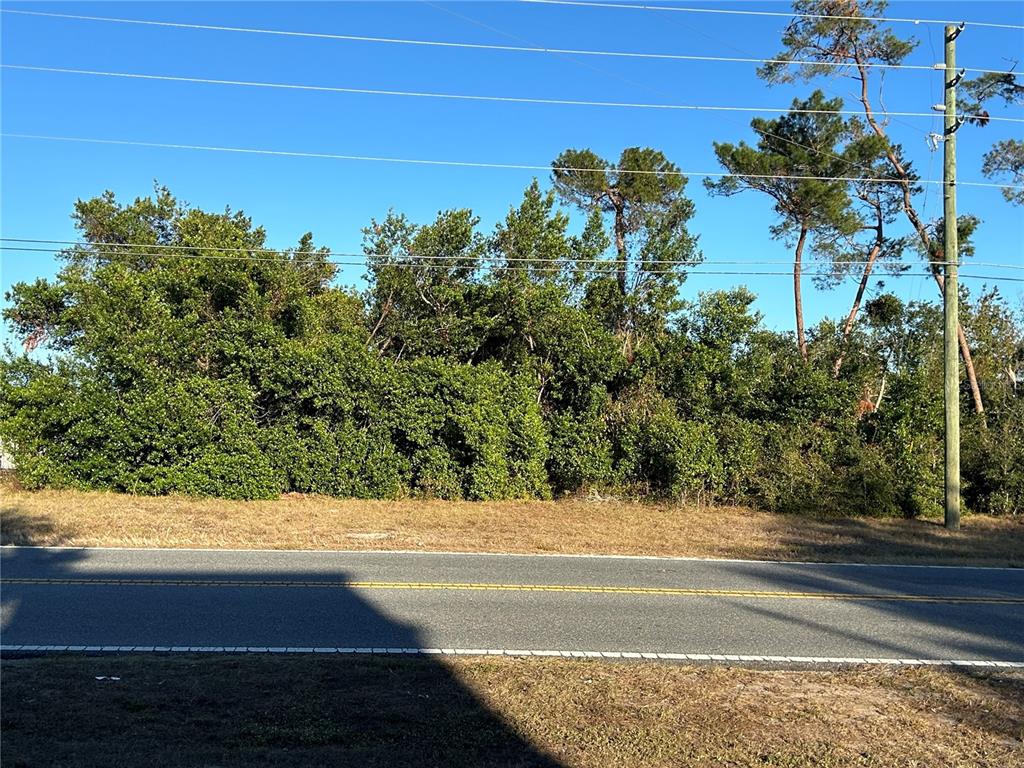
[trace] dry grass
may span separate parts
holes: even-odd
[[[382,549],[631,554],[828,561],[838,560],[1006,565],[1024,566],[1024,519],[973,516],[966,518],[961,533],[951,534],[934,522],[868,518],[850,519],[776,515],[735,507],[694,507],[580,499],[555,502],[518,502],[366,501],[295,495],[267,502],[240,502],[179,497],[139,497],[119,494],[60,491],[27,492],[7,487],[3,491],[0,522],[3,543],[98,546],[300,549]]]
[[[929,669],[862,669],[839,671],[771,671],[559,660],[466,659],[443,662],[419,659],[311,657],[125,657],[107,656],[4,660],[3,766],[283,766],[656,766],[1024,766],[1024,674],[1003,671],[977,674]]]

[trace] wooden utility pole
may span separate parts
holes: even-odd
[[[958,241],[956,203],[956,132],[959,127],[956,112],[956,86],[963,75],[955,71],[955,41],[964,28],[962,24],[958,26],[949,25],[945,27],[944,111],[944,167],[943,171],[944,207],[944,366],[945,460],[945,528],[958,531],[960,525],[960,448],[958,322]]]

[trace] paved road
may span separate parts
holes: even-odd
[[[621,651],[804,657],[1024,660],[1024,570],[775,563],[657,559],[393,553],[272,552],[3,548],[0,552],[2,599],[0,621],[3,645],[109,646],[433,648]]]

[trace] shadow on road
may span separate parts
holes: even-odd
[[[744,610],[793,629],[795,635],[805,630],[850,640],[865,648],[858,656],[910,658],[967,658],[1024,660],[1024,615],[1020,604],[938,602],[907,600],[818,601],[814,612],[805,611],[800,615],[782,608],[774,601],[740,602]],[[963,596],[977,598],[1024,598],[1024,576],[1021,572],[995,569],[968,571],[927,568],[882,568],[834,565],[826,568],[793,565],[765,565],[773,590],[792,592],[830,592],[860,595],[897,594],[949,597]],[[830,620],[834,612],[853,607],[869,612],[860,631],[838,628],[840,623]],[[748,573],[757,566],[723,562],[724,569],[738,574]],[[937,640],[929,656],[921,647],[928,645],[934,633]],[[912,647],[895,638],[897,634],[912,638],[916,647]],[[965,582],[964,572],[973,574],[971,582]],[[894,638],[886,635],[891,627]],[[907,627],[920,629],[908,633]]]
[[[3,766],[304,766],[559,766],[496,712],[483,686],[471,687],[473,664],[455,668],[434,657],[318,654],[202,654],[68,655],[9,660],[4,663]],[[351,576],[340,567],[317,570],[264,570],[259,551],[247,555],[260,571],[209,563],[193,570],[152,556],[116,569],[90,565],[86,550],[5,548],[0,553],[4,584],[2,638],[9,644],[65,645],[419,648],[435,644],[420,628],[392,616],[344,584]],[[865,648],[864,656],[920,656],[926,642],[915,651],[903,644],[943,633],[942,647],[965,656],[1024,658],[1024,626],[1018,605],[957,605],[875,601],[857,604],[864,620],[837,630],[828,613],[851,603],[808,600],[805,612],[783,611],[777,600],[729,600],[729,606],[758,616],[762,641],[766,632],[842,638]],[[770,569],[773,590],[818,591],[941,593],[935,569],[812,568],[722,561],[717,566],[741,575]],[[1007,739],[1019,738],[1019,721],[1002,720],[965,702],[954,716]],[[7,518],[4,536],[27,543],[51,533],[44,522]],[[977,682],[978,702],[986,689],[1010,702],[1021,692],[1018,684],[960,670]],[[925,670],[912,673],[941,709],[948,673]],[[1020,585],[1019,572],[990,570],[980,591],[1005,592],[999,574]],[[112,583],[127,580],[191,581],[177,586]],[[902,625],[911,629],[901,641],[885,633]],[[16,579],[45,576],[53,584],[18,583]],[[681,650],[730,653],[735,649],[700,647]],[[695,605],[714,608],[715,603],[694,597]],[[69,579],[92,579],[88,584],[57,583]],[[551,615],[550,622],[579,620]]]
[[[57,654],[39,658],[7,658],[3,665],[4,704],[2,714],[3,766],[320,766],[490,766],[558,768],[558,762],[539,751],[474,693],[443,660],[425,657],[318,654]],[[312,627],[319,646],[380,646],[417,649],[425,645],[417,629],[383,613],[345,587],[191,587],[31,584],[8,583],[3,594],[3,643],[70,645],[304,646],[302,627]],[[1,552],[4,578],[23,578],[30,572],[53,579],[105,576],[81,570],[89,554],[83,551],[4,548]],[[345,581],[346,573],[261,573],[260,581]],[[222,572],[158,573],[157,578],[233,581],[253,578],[251,574]],[[154,573],[119,573],[120,578],[154,578]],[[21,542],[31,542],[31,529],[17,532]]]

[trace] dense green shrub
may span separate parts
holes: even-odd
[[[9,384],[15,369],[27,365],[23,362],[4,366],[4,439],[18,463],[20,480],[30,487],[107,488],[141,494],[182,493],[240,498],[272,498],[282,491],[269,460],[259,443],[260,431],[254,417],[252,393],[244,383],[228,380],[214,381],[197,377],[174,381],[146,381],[146,386],[119,392],[87,371],[65,371],[66,378],[38,369],[29,384],[20,388]]]
[[[759,475],[763,466],[762,457],[764,438],[764,428],[758,423],[727,412],[713,421],[713,429],[716,436],[719,455],[722,465],[722,497],[726,500],[736,502],[749,502],[754,498],[753,492],[757,485]]]
[[[626,485],[643,492],[691,501],[706,501],[716,498],[723,488],[724,471],[714,430],[709,423],[681,419],[671,402],[655,390],[642,386],[626,391],[615,404],[610,417],[610,427],[617,475]]]
[[[547,461],[547,472],[554,490],[561,493],[574,492],[587,488],[614,485],[614,479],[611,444],[606,423],[606,412],[608,408],[607,392],[602,388],[593,392],[590,402],[582,413],[568,408],[552,412],[548,420],[549,438],[549,455]]]
[[[490,237],[482,236],[470,211],[443,211],[434,223],[421,227],[394,213],[366,230],[371,266],[366,293],[333,287],[334,267],[308,234],[291,250],[266,251],[264,232],[241,213],[212,214],[181,206],[166,190],[124,206],[108,194],[76,204],[75,219],[87,244],[69,249],[57,278],[13,285],[3,316],[31,353],[7,350],[0,362],[0,437],[24,485],[256,498],[296,492],[367,498],[432,497],[448,499],[544,498],[592,489],[697,502],[727,501],[787,512],[916,516],[940,512],[942,499],[941,315],[933,305],[883,294],[866,303],[863,321],[845,341],[830,320],[810,330],[806,361],[788,335],[765,330],[747,289],[706,293],[684,304],[673,298],[682,274],[644,283],[651,296],[628,295],[609,263],[593,264],[609,246],[600,215],[591,215],[581,235],[569,235],[567,218],[535,184]],[[974,511],[1008,515],[1024,512],[1024,394],[1019,385],[1024,354],[1024,325],[996,291],[962,303],[988,412],[963,419],[964,501]],[[684,207],[671,214],[672,232],[637,229],[641,251],[652,257],[675,241],[691,246]],[[258,259],[237,258],[238,249],[260,249]]]
[[[914,373],[895,377],[890,384],[886,407],[879,410],[870,422],[877,427],[874,436],[894,476],[897,504],[904,517],[939,513],[943,500],[942,493],[943,485],[942,400],[922,370]]]
[[[424,358],[396,366],[395,388],[383,395],[393,441],[399,453],[408,458],[410,490],[441,498],[497,499],[548,495],[544,462],[547,455],[546,434],[534,392],[521,377],[512,376],[493,363],[476,366],[456,365],[438,359]]]
[[[1018,398],[1007,405],[1007,412],[994,424],[988,425],[979,419],[971,418],[963,426],[962,470],[964,481],[964,499],[971,509],[991,514],[1024,514],[1024,398]]]

